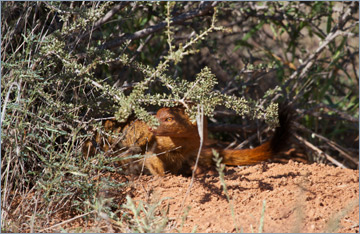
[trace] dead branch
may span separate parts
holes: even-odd
[[[94,29],[98,28],[99,27],[110,20],[115,14],[125,7],[131,3],[129,2],[120,2],[119,4],[114,6],[110,11],[105,14],[105,16],[98,20],[94,25]]]
[[[296,123],[294,123],[294,126],[299,129],[306,132],[310,133],[315,136],[324,141],[331,147],[336,150],[346,158],[348,159],[357,165],[359,165],[359,162],[356,156],[352,155],[349,151],[339,145],[335,142],[330,140],[327,138],[312,131],[308,129],[304,126],[300,124]]]
[[[346,27],[348,28],[344,29],[345,24],[350,20],[352,19],[352,15],[356,10],[355,4],[356,4],[354,0],[344,14],[339,17],[339,22],[335,25],[331,31],[323,41],[319,43],[319,47],[316,49],[314,53],[310,54],[306,60],[300,65],[296,71],[292,73],[292,74],[285,83],[284,88],[288,86],[292,80],[296,79],[294,78],[302,79],[306,76],[310,69],[313,65],[322,51],[327,47],[329,43],[333,41],[336,38],[341,35],[348,35],[350,34],[349,30],[352,28]],[[297,98],[302,96],[302,92],[301,92],[296,96],[295,96],[293,101],[291,102],[294,102]],[[298,82],[294,85],[300,84],[302,82]]]
[[[306,140],[295,133],[294,136],[300,141],[304,143],[304,145],[313,151],[320,155],[326,156],[325,157],[325,158],[334,164],[342,168],[348,168],[343,164],[338,161],[329,155],[327,154],[323,151]]]
[[[162,21],[162,22],[144,29],[138,31],[132,34],[128,34],[120,37],[104,44],[100,46],[100,49],[108,49],[120,46],[124,42],[127,40],[132,40],[142,38],[150,34],[154,33],[163,29],[166,27],[167,23],[166,21]],[[217,2],[204,2],[199,9],[193,11],[187,12],[171,19],[171,25],[174,25],[182,23],[187,20],[197,17],[206,15],[211,10],[219,3]]]

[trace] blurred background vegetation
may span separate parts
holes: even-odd
[[[153,121],[149,115],[162,106],[172,106],[181,103],[203,104],[210,119],[209,127],[212,137],[238,145],[246,140],[242,147],[253,146],[266,139],[268,130],[263,120],[269,120],[272,103],[290,102],[296,113],[293,142],[292,146],[303,153],[309,162],[320,162],[353,169],[358,168],[359,114],[359,49],[358,2],[314,2],[63,2],[1,2],[1,9],[1,104],[1,139],[2,231],[51,231],[44,228],[54,224],[50,220],[60,214],[97,217],[100,211],[116,221],[118,216],[114,210],[100,204],[97,195],[100,186],[124,186],[110,177],[101,183],[97,178],[104,173],[122,171],[101,155],[86,159],[81,153],[81,145],[94,134],[92,129],[100,128],[102,120],[113,117],[123,121],[132,113],[146,121]],[[238,118],[242,114],[249,118]]]

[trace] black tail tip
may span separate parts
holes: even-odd
[[[275,129],[275,133],[271,141],[271,147],[274,152],[278,152],[283,150],[284,149],[288,146],[290,135],[291,137],[292,129],[292,122],[295,116],[293,107],[286,102],[279,104],[278,114],[279,122],[280,126]]]
[[[295,117],[295,113],[293,107],[289,104],[286,102],[279,104],[278,115],[280,125],[280,129],[282,126],[286,126],[291,127],[291,123]]]

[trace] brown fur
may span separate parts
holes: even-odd
[[[197,124],[190,121],[183,108],[176,107],[170,108],[162,108],[158,111],[156,116],[161,124],[155,129],[153,129],[143,122],[138,120],[133,121],[122,128],[117,126],[115,122],[105,122],[104,126],[105,130],[118,134],[122,132],[122,137],[118,138],[109,136],[101,141],[100,134],[96,134],[95,140],[103,151],[107,151],[111,149],[124,147],[128,149],[140,149],[141,153],[145,154],[144,161],[145,167],[154,175],[159,175],[163,176],[167,172],[178,173],[181,168],[189,163],[194,161],[198,152],[200,144],[200,139],[197,128]],[[252,164],[267,160],[280,151],[288,138],[290,125],[290,120],[288,108],[283,108],[279,111],[280,125],[276,130],[273,138],[267,142],[253,149],[232,150],[220,149],[214,148],[224,160],[222,162],[228,165],[245,165]],[[212,156],[213,158],[212,150],[207,135],[207,124],[205,120],[204,129],[204,146],[201,152],[199,164],[206,167],[213,164]],[[88,141],[84,146],[86,149],[82,152],[94,153],[95,150],[91,149],[91,145]],[[134,153],[130,150],[122,154],[127,155]],[[125,163],[129,163],[128,159]]]

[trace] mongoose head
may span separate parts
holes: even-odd
[[[170,108],[162,108],[157,112],[156,117],[161,124],[155,129],[149,129],[154,135],[159,136],[182,137],[198,137],[198,134],[196,122],[194,123],[191,122],[187,114],[185,113],[184,108],[178,107],[174,107]]]

